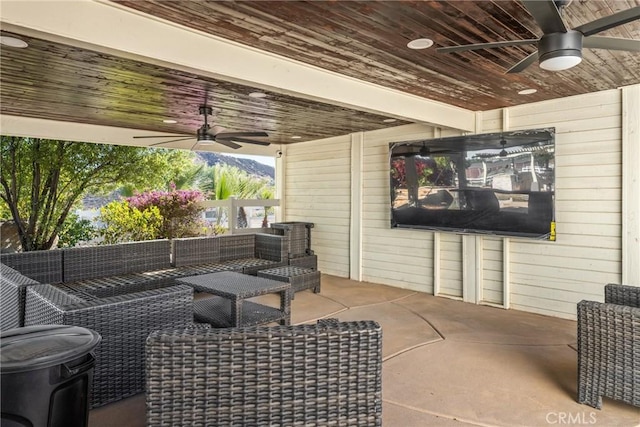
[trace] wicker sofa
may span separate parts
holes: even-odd
[[[221,426],[243,425],[366,426],[381,426],[381,346],[382,334],[380,326],[373,321],[347,322],[324,320],[315,325],[308,325],[215,329],[187,329],[158,331],[151,334],[146,342],[147,384],[146,389],[147,411],[147,425],[160,426],[214,425]]]
[[[640,405],[640,287],[610,284],[605,286],[605,302],[582,301],[577,305],[578,323],[578,402],[601,410],[603,396],[624,402],[636,406]]]
[[[250,234],[199,238],[147,241],[109,245],[0,255],[1,329],[38,324],[69,324],[90,328],[102,335],[102,342],[96,350],[96,365],[93,384],[92,406],[96,407],[144,391],[144,342],[150,331],[193,323],[193,289],[187,286],[175,284],[175,278],[219,271],[233,271],[254,274],[259,269],[287,265],[287,237],[267,234]]]
[[[7,254],[0,254],[0,264],[3,268],[2,281],[3,298],[2,305],[3,311],[18,308],[19,327],[24,325],[25,299],[27,286],[38,284],[51,284],[72,294],[86,294],[87,298],[109,296],[119,285],[128,285],[130,290],[137,286],[140,290],[172,284],[175,278],[222,271],[233,271],[255,275],[258,270],[288,265],[288,236],[283,236],[257,233],[253,234],[146,241],[89,247]],[[16,324],[7,318],[1,325],[4,330]]]

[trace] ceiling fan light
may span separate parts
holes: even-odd
[[[545,34],[539,41],[538,46],[540,68],[550,71],[562,71],[573,67],[579,64],[582,60],[583,34],[578,31],[570,30],[566,32]]]
[[[579,64],[582,60],[581,52],[577,50],[564,50],[562,51],[549,52],[545,55],[541,56],[539,65],[542,69],[550,71],[560,71],[569,69]]]
[[[215,143],[215,138],[207,132],[207,129],[203,129],[202,127],[197,130],[197,143],[200,144],[211,144]]]

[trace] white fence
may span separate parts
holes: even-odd
[[[280,199],[238,199],[233,197],[225,200],[207,200],[200,203],[205,208],[204,219],[208,222],[228,228],[228,234],[239,234],[255,232],[263,227],[264,223],[269,224],[275,221],[276,215],[276,211],[280,205]],[[269,208],[272,208],[269,213]]]

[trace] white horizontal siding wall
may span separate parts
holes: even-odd
[[[286,151],[285,221],[314,221],[313,248],[319,256],[320,269],[326,273],[430,293],[459,298],[464,296],[466,301],[493,304],[560,317],[575,318],[576,303],[582,299],[603,300],[603,285],[610,282],[621,283],[623,238],[622,231],[622,143],[623,135],[620,90],[602,92],[479,113],[478,132],[485,133],[520,129],[556,127],[556,203],[557,241],[479,236],[472,241],[458,234],[390,228],[389,171],[389,143],[458,134],[453,129],[445,133],[424,125],[412,125],[287,146]],[[356,140],[357,153],[350,152]],[[350,266],[359,270],[355,275]]]
[[[318,269],[325,273],[342,277],[349,277],[350,224],[351,174],[350,159],[351,153],[349,135],[305,143],[291,144],[285,148],[284,163],[285,198],[284,221],[301,221],[315,223],[312,232],[312,248],[318,257]]]
[[[362,178],[362,252],[361,257],[362,279],[366,281],[432,293],[434,273],[433,266],[433,232],[390,228],[389,143],[434,137],[434,128],[421,125],[410,125],[395,128],[365,133],[363,143]]]
[[[568,318],[575,318],[576,304],[582,299],[603,300],[603,286],[610,282],[621,282],[621,187],[622,183],[621,148],[621,93],[617,90],[608,91],[515,107],[484,113],[482,132],[502,131],[502,123],[510,130],[550,127],[556,127],[556,187],[555,200],[557,231],[557,242],[510,238],[509,281],[511,308]],[[485,268],[499,260],[484,251]]]

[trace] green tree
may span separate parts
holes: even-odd
[[[0,212],[8,210],[17,227],[23,251],[50,249],[54,246],[68,216],[87,193],[104,194],[126,185],[142,190],[156,188],[179,174],[180,168],[191,158],[186,151],[156,149],[29,138],[2,136],[0,140],[0,199],[4,206],[0,207]]]
[[[88,241],[96,237],[97,233],[90,220],[86,219],[80,219],[76,213],[70,213],[67,217],[59,234],[59,238],[57,246],[60,248],[76,246],[80,241]]]
[[[275,199],[275,188],[270,185],[265,185],[258,194],[258,199]],[[268,227],[268,215],[273,212],[273,207],[265,206],[264,209],[264,214],[262,223],[262,227],[264,228]]]
[[[106,225],[97,231],[103,238],[105,244],[112,244],[122,242],[150,240],[158,238],[163,222],[162,216],[157,206],[149,206],[142,210],[130,205],[128,201],[113,201],[100,209],[100,220]]]

